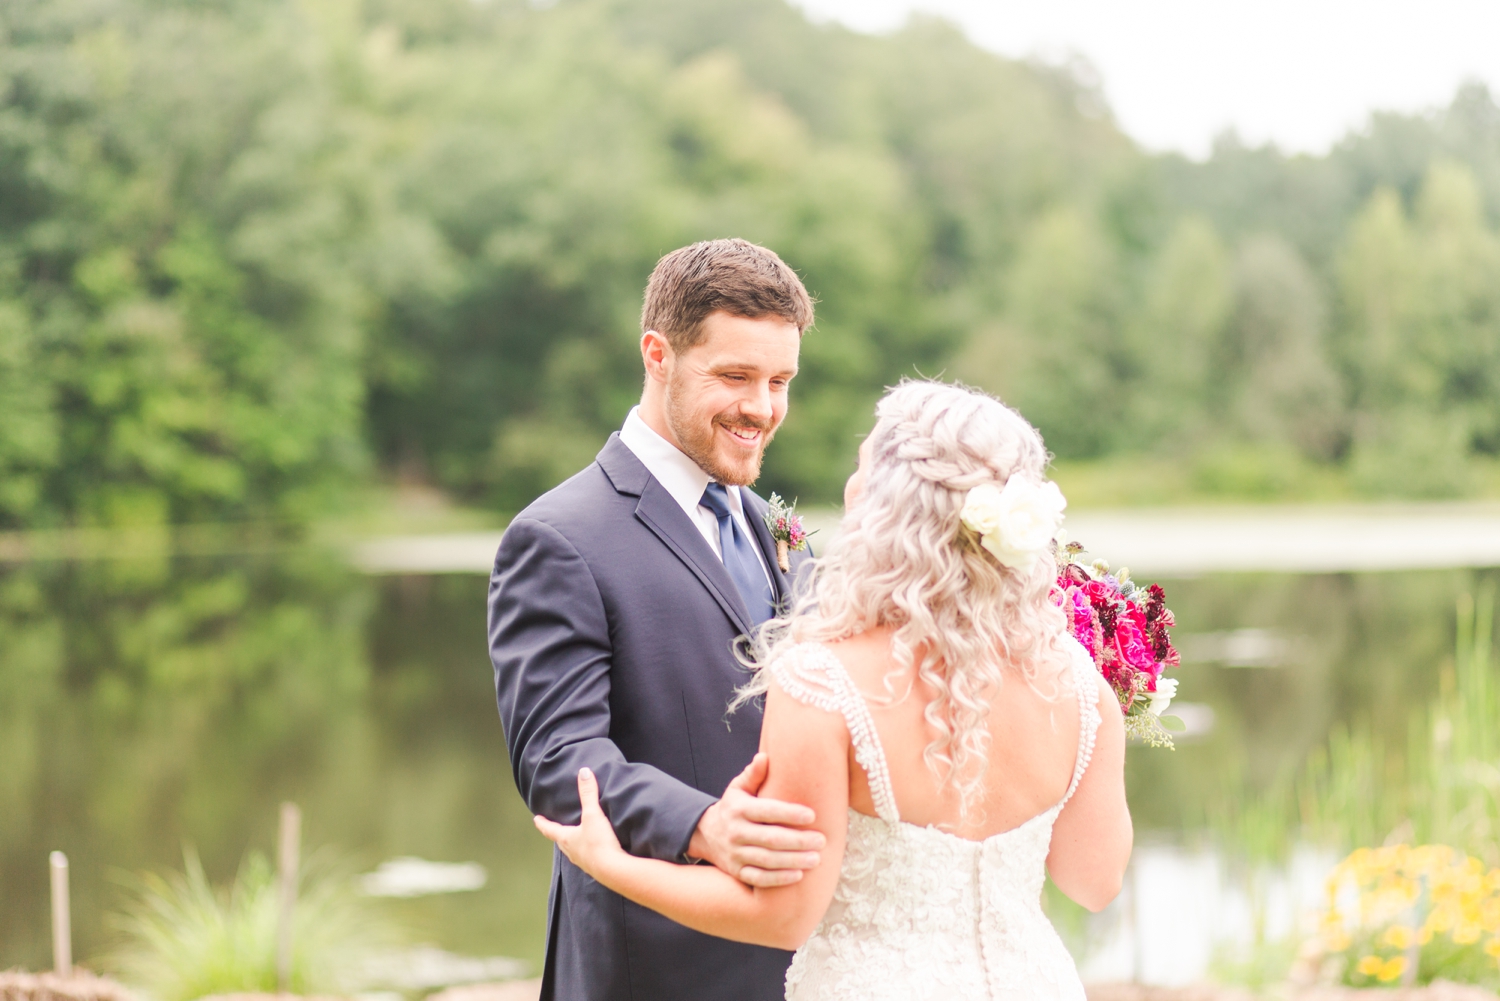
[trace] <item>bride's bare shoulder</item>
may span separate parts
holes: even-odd
[[[875,627],[850,636],[830,641],[824,644],[842,664],[857,688],[868,695],[882,691],[887,687],[895,661],[891,651],[893,629],[889,627]]]

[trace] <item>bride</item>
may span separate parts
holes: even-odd
[[[1039,905],[1045,870],[1067,896],[1096,912],[1117,895],[1133,840],[1123,781],[1125,738],[1118,703],[1048,597],[1056,571],[1051,540],[1061,520],[1062,497],[1043,478],[1047,456],[1038,433],[1015,412],[985,394],[943,384],[911,381],[887,392],[845,491],[845,522],[788,616],[763,625],[748,649],[755,675],[739,698],[765,697],[761,752],[746,772],[765,775],[763,794],[811,806],[827,845],[818,866],[790,886],[753,889],[712,867],[679,865],[625,854],[599,805],[595,778],[580,770],[581,824],[570,828],[538,817],[535,823],[574,863],[610,889],[699,932],[796,951],[785,981],[787,999],[1081,999],[1085,996],[1074,965]]]

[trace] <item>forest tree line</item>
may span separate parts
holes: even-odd
[[[1333,477],[1360,496],[1459,496],[1490,489],[1500,452],[1500,112],[1482,85],[1463,87],[1448,107],[1419,115],[1378,114],[1323,156],[1290,156],[1223,138],[1205,163],[1141,151],[1117,126],[1087,68],[1012,61],[978,49],[950,24],[924,18],[883,37],[812,23],[782,0],[104,0],[11,0],[0,9],[0,528],[315,517],[360,483],[398,479],[428,482],[463,500],[511,512],[588,461],[639,394],[638,320],[641,286],[659,254],[697,239],[736,234],[771,246],[799,271],[819,301],[787,423],[769,453],[763,485],[810,502],[834,501],[880,389],[905,374],[942,374],[995,390],[1038,424],[1060,461],[1172,463],[1231,494],[1264,492],[1296,475]]]

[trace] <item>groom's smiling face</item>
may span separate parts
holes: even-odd
[[[758,478],[765,450],[785,416],[788,404],[788,387],[797,370],[801,332],[795,324],[775,316],[747,318],[720,311],[705,317],[699,342],[677,354],[661,339],[661,374],[664,378],[663,416],[676,446],[716,480],[727,485],[749,485]]]

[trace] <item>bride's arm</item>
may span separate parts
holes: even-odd
[[[789,887],[753,888],[711,866],[687,866],[631,856],[621,849],[608,820],[599,808],[596,781],[587,769],[580,771],[578,783],[583,810],[580,826],[569,827],[536,817],[537,829],[560,846],[571,861],[608,888],[679,923],[706,934],[774,948],[795,949],[812,933],[830,903],[840,870],[847,831],[849,734],[841,717],[795,701],[773,682],[767,698],[761,741],[762,753],[768,756],[769,772],[761,794],[811,807],[817,818],[813,825],[827,841],[818,865]]]
[[[1074,794],[1056,821],[1046,867],[1054,882],[1067,896],[1092,911],[1099,911],[1118,895],[1132,849],[1133,828],[1125,795],[1124,764],[1126,743],[1123,722],[1115,695],[1101,676],[1098,680],[1098,707],[1101,717],[1092,758]]]

